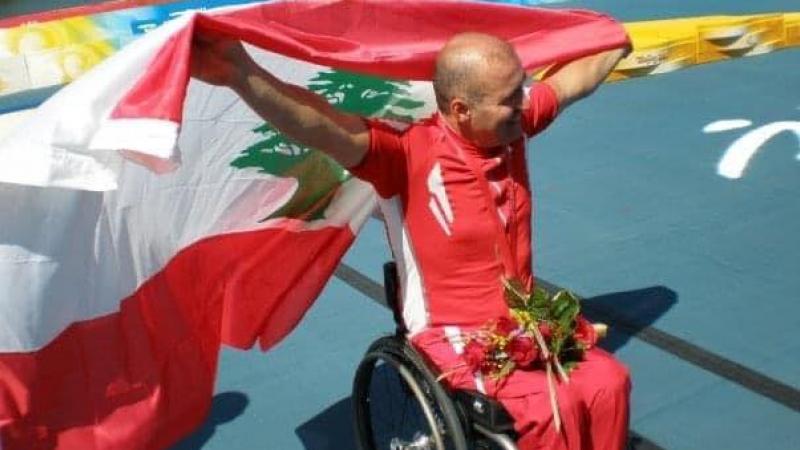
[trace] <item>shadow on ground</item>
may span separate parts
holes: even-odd
[[[192,434],[171,448],[171,450],[194,450],[201,449],[209,440],[215,432],[218,426],[224,424],[233,420],[242,414],[246,408],[249,402],[248,396],[240,392],[224,392],[216,394],[213,398],[211,409],[208,417],[202,427]]]
[[[356,448],[353,427],[353,411],[350,397],[346,397],[329,407],[296,429],[296,433],[302,442],[305,449],[310,450],[343,450]]]
[[[600,295],[582,300],[583,311],[589,320],[596,322],[602,322],[609,325],[609,335],[600,343],[601,347],[612,353],[622,347],[634,336],[651,325],[660,317],[676,304],[678,296],[675,291],[663,286],[655,286],[634,290]]]

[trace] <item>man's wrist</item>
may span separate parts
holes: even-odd
[[[249,61],[245,61],[240,64],[233,65],[229,80],[227,84],[232,89],[240,95],[248,91],[252,91],[254,88],[254,82],[260,78],[266,78],[267,73],[259,66],[251,60]]]

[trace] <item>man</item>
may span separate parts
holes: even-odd
[[[509,316],[500,278],[518,278],[528,289],[532,288],[530,227],[531,197],[525,160],[525,138],[544,130],[567,105],[593,92],[624,54],[625,49],[618,49],[583,58],[551,69],[549,75],[526,93],[527,76],[512,46],[496,37],[469,32],[453,37],[437,55],[434,82],[438,114],[402,129],[341,112],[313,93],[279,80],[256,64],[236,41],[196,42],[192,75],[207,82],[231,88],[264,119],[292,140],[327,153],[353,174],[372,183],[379,194],[392,248],[400,274],[403,314],[412,343],[443,371],[453,373],[447,380],[453,386],[478,389],[498,398],[514,418],[521,448],[618,449],[625,447],[627,433],[629,382],[627,370],[602,350],[592,349],[571,376],[571,383],[557,386],[563,433],[556,433],[543,371],[515,369],[502,383],[453,367],[464,367],[463,336],[495,320]]]

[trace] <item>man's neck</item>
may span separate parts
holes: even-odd
[[[439,111],[438,113],[440,117],[443,124],[448,127],[448,129],[461,138],[466,141],[470,143],[477,148],[480,148],[463,130],[455,118],[449,115],[447,115]]]

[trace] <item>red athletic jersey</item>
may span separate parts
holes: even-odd
[[[504,298],[501,278],[505,272],[504,255],[514,254],[508,265],[529,288],[532,284],[531,261],[531,198],[525,154],[525,137],[507,146],[481,150],[460,137],[438,114],[414,124],[395,127],[376,121],[370,121],[370,147],[362,162],[350,170],[354,175],[371,183],[378,192],[391,247],[399,272],[403,317],[411,335],[427,328],[451,325],[480,326],[490,319],[509,315]],[[524,136],[530,137],[545,129],[557,115],[558,104],[555,92],[544,82],[531,88],[529,105],[523,115]],[[504,253],[501,245],[508,247],[498,235],[498,227],[503,227],[512,251]],[[483,172],[488,183],[482,182],[475,170]],[[492,195],[491,202],[487,201],[487,190]]]

